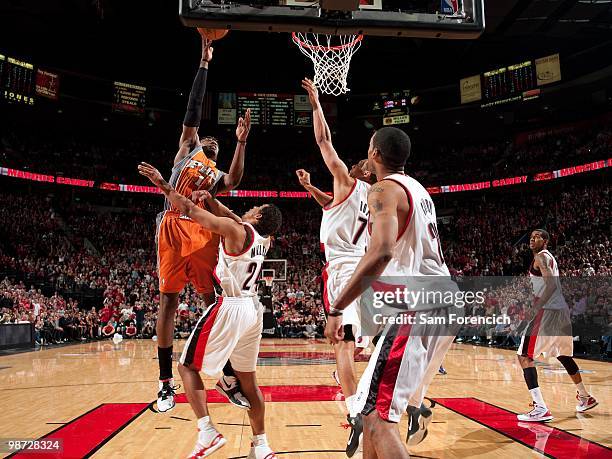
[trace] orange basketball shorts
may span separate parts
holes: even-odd
[[[214,284],[213,275],[218,259],[219,244],[220,240],[218,235],[205,229],[195,221],[180,216],[177,212],[165,211],[158,219],[156,238],[159,282],[159,288],[161,293],[177,293],[183,290],[187,283],[191,283],[199,294],[205,294],[214,292]]]

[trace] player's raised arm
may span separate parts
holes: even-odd
[[[217,192],[222,192],[229,191],[236,188],[240,184],[244,170],[244,166],[246,143],[251,127],[251,113],[250,109],[247,109],[244,118],[240,116],[236,130],[237,143],[231,165],[228,174],[224,175],[222,181],[219,185]]]
[[[310,179],[310,174],[302,168],[296,171],[298,178],[300,183],[311,195],[317,202],[321,207],[323,207],[333,201],[333,197],[331,197],[319,189],[315,186],[311,184]]]
[[[334,183],[338,182],[342,185],[353,186],[354,180],[349,176],[349,171],[346,165],[339,157],[332,143],[331,136],[331,132],[325,118],[318,96],[318,91],[314,83],[310,79],[306,78],[302,82],[302,87],[307,91],[313,110],[313,123],[316,142],[320,149],[322,156],[327,167],[334,177]]]
[[[325,331],[326,336],[334,343],[342,339],[343,331],[341,325],[341,320],[342,311],[362,294],[371,285],[373,281],[381,275],[392,258],[392,252],[398,233],[399,226],[398,219],[398,205],[403,196],[404,191],[397,185],[389,181],[381,181],[372,186],[368,198],[368,207],[370,211],[371,239],[366,253],[358,264],[352,276],[330,310],[328,324]]]
[[[207,229],[213,232],[233,241],[244,239],[245,231],[244,226],[229,218],[225,217],[218,217],[206,210],[199,207],[190,199],[181,195],[171,186],[165,181],[158,170],[148,163],[142,162],[138,167],[139,173],[146,177],[162,191],[173,205],[178,209],[181,214],[191,218]]]
[[[202,105],[206,89],[208,66],[213,54],[212,41],[202,36],[202,54],[199,69],[194,79],[190,93],[181,136],[179,142],[179,149],[174,161],[175,164],[182,160],[188,153],[199,144],[198,131],[202,115]]]

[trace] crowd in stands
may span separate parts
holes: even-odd
[[[595,185],[587,187],[569,187],[560,194],[536,193],[522,195],[518,202],[515,195],[482,196],[480,200],[471,202],[471,206],[458,206],[449,224],[438,224],[444,246],[444,255],[453,275],[477,276],[490,275],[522,275],[532,258],[528,248],[528,228],[548,228],[551,235],[550,247],[555,248],[562,275],[609,275],[612,271],[610,256],[612,249],[610,238],[610,187],[605,185]]]
[[[552,170],[607,158],[612,147],[612,117],[608,116],[586,125],[579,124],[542,131],[542,135],[531,135],[520,141],[518,137],[480,144],[451,142],[447,144],[415,144],[406,169],[426,186],[466,183]],[[106,182],[151,185],[137,174],[136,166],[142,159],[156,166],[164,174],[169,174],[176,151],[176,141],[172,131],[163,137],[143,134],[139,139],[118,142],[112,135],[97,137],[94,143],[88,133],[71,132],[67,133],[48,132],[44,135],[30,136],[23,126],[8,124],[0,128],[0,165],[42,173]],[[241,189],[300,189],[294,174],[295,169],[303,168],[311,172],[314,183],[328,189],[331,183],[309,128],[302,129],[299,134],[294,131],[268,131],[255,128],[249,138],[245,162],[245,174],[240,185]],[[337,149],[349,164],[355,163],[366,156],[370,132],[360,132],[352,136],[343,136],[338,132],[334,137]],[[231,129],[222,131],[212,130],[220,141],[219,167],[228,171],[235,146],[235,132]],[[23,157],[28,157],[28,164],[24,164]]]
[[[100,339],[119,333],[126,337],[154,337],[159,302],[154,244],[155,214],[161,203],[144,200],[137,208],[104,208],[69,201],[63,197],[7,192],[0,195],[0,323],[27,321],[35,325],[37,342],[43,345],[77,340]],[[453,275],[460,279],[470,276],[524,276],[532,257],[527,245],[529,229],[544,226],[551,234],[551,248],[557,258],[563,276],[590,276],[598,280],[612,274],[610,232],[610,186],[598,184],[585,185],[567,184],[559,194],[542,192],[541,184],[521,193],[475,193],[465,197],[465,203],[453,206],[439,225],[445,259]],[[283,203],[284,225],[276,237],[267,258],[288,259],[286,281],[275,283],[273,290],[273,313],[276,320],[276,335],[284,337],[322,337],[324,320],[320,285],[322,265],[318,236],[321,211],[313,200]],[[445,152],[449,158],[462,158],[465,163],[454,171],[455,183],[463,170],[469,171],[472,159],[483,166],[483,156],[491,156],[490,170],[502,176],[517,175],[531,168],[547,167],[566,156],[588,160],[606,156],[612,144],[612,130],[606,129],[594,133],[542,139],[518,146],[482,146]],[[522,326],[528,321],[529,289],[517,280],[503,287],[501,301],[492,298],[479,310],[470,310],[471,315],[506,313],[514,319],[511,327],[464,329],[460,339],[515,347]],[[611,291],[593,281],[579,284],[565,295],[576,321],[605,327],[612,322],[612,310],[603,299]],[[187,336],[206,306],[189,286],[182,295],[176,322],[176,336]],[[241,188],[269,188],[274,172],[246,175]],[[75,175],[82,176],[87,169],[76,169],[92,154],[91,149],[80,153],[71,149]],[[24,152],[15,146],[13,138],[3,138],[3,160],[11,156],[8,150]],[[426,181],[443,182],[432,162]],[[279,162],[258,158],[259,170],[268,166],[273,170]],[[284,177],[296,184],[293,171],[284,169]],[[249,183],[249,176],[261,177],[260,184]],[[85,304],[81,299],[88,295],[95,301]],[[496,332],[506,332],[504,336],[496,336]]]
[[[529,139],[523,143],[509,141],[462,147],[443,147],[433,155],[428,151],[415,151],[414,166],[409,168],[413,176],[428,186],[468,183],[554,170],[608,158],[609,154],[612,149],[612,125],[608,124],[587,129],[566,132],[561,135],[548,135],[541,138]],[[442,157],[444,167],[440,167]]]

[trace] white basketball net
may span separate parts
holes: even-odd
[[[314,83],[321,92],[336,96],[346,93],[351,90],[347,86],[347,78],[352,56],[360,47],[364,35],[324,35],[313,33],[306,33],[294,32],[292,36],[293,41],[300,49],[302,53],[311,59],[314,65]]]

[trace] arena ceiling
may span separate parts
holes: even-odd
[[[197,35],[182,26],[178,18],[178,2],[163,0],[143,2],[119,0],[47,0],[43,2],[8,0],[0,3],[0,51],[32,60],[38,64],[105,78],[139,82],[152,86],[184,89],[188,87],[199,55]],[[450,41],[369,37],[353,61],[351,83],[354,93],[401,88],[427,88],[452,84],[462,77],[523,60],[560,52],[563,57],[609,45],[612,40],[612,0],[485,0],[487,29],[481,39],[470,41]],[[251,33],[234,31],[218,43],[214,66],[223,70],[211,74],[211,86],[216,89],[299,90],[298,79],[311,72],[308,64],[286,34]],[[605,50],[598,55],[603,66],[612,64],[612,57]]]

